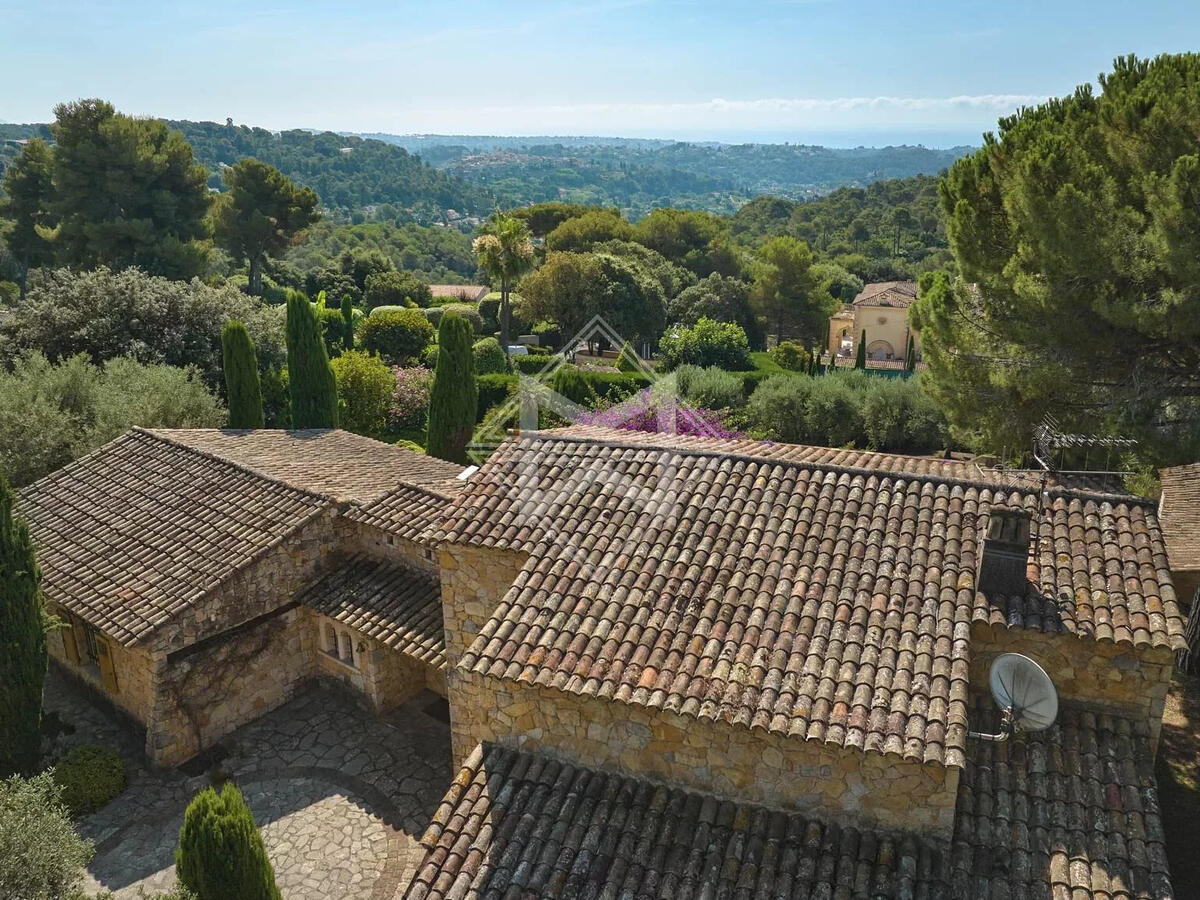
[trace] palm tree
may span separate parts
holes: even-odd
[[[534,250],[529,230],[523,220],[497,210],[482,227],[480,236],[474,240],[473,247],[481,266],[493,283],[499,282],[501,291],[500,323],[501,327],[501,344],[506,355],[509,351],[511,314],[510,305],[510,292],[521,276],[533,268]]]

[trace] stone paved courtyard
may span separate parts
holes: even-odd
[[[119,749],[129,762],[129,789],[106,808],[80,821],[80,832],[95,842],[97,853],[88,870],[88,892],[113,891],[116,900],[129,900],[174,885],[173,857],[184,809],[194,793],[211,783],[207,764],[214,764],[241,787],[260,827],[285,900],[340,898],[389,900],[403,891],[421,857],[417,842],[451,779],[449,727],[440,715],[445,703],[427,691],[379,719],[357,707],[352,695],[326,683],[315,684],[289,703],[232,734],[221,743],[228,756],[173,770],[152,769],[142,759],[140,734],[52,667],[45,706],[77,729],[61,744],[98,743]]]

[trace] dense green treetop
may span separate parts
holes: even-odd
[[[138,266],[149,272],[184,279],[204,272],[207,262],[209,195],[204,167],[195,161],[192,149],[182,135],[159,120],[135,118],[117,113],[111,104],[100,100],[84,100],[60,105],[55,109],[52,213],[57,223],[56,256],[61,262],[78,268],[105,265],[115,268]]]
[[[21,283],[24,288],[27,269],[49,264],[53,259],[54,245],[46,238],[46,231],[54,224],[50,209],[53,186],[53,154],[48,144],[41,139],[33,138],[3,174],[3,197],[0,201],[0,218],[10,220],[7,230],[0,229],[6,244],[21,266]]]
[[[1144,438],[1157,461],[1194,460],[1200,427],[1200,157],[1196,123],[1200,112],[1200,54],[1181,54],[1148,60],[1121,58],[1101,80],[1098,95],[1088,86],[1005,119],[979,152],[956,163],[940,188],[950,239],[964,282],[954,287],[948,278],[927,279],[914,310],[931,370],[930,391],[947,406],[953,424],[979,447],[994,451],[1028,447],[1032,425],[1049,411],[1067,427],[1091,431],[1099,427]]]
[[[317,195],[309,188],[299,188],[274,167],[253,158],[244,158],[222,172],[227,191],[218,199],[213,211],[216,240],[239,262],[247,261],[249,266],[249,293],[260,296],[262,267],[267,257],[278,257],[288,247],[298,242],[307,227],[319,219]]]

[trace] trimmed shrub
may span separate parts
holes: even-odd
[[[484,414],[496,406],[506,402],[508,398],[515,390],[518,380],[517,375],[503,374],[480,375],[476,379],[478,395],[478,412],[477,421],[483,421]]]
[[[467,460],[466,450],[472,436],[478,405],[478,388],[475,375],[470,322],[460,316],[450,313],[443,316],[438,333],[439,353],[431,392],[426,447],[428,454],[453,462],[465,464]]]
[[[489,295],[479,302],[477,308],[483,324],[483,328],[486,333],[492,333],[498,331],[500,327],[499,320],[499,313],[501,302],[500,296],[493,297]]]
[[[443,307],[437,306],[422,310],[422,313],[434,329],[438,328],[444,313]]]
[[[385,314],[391,312],[402,312],[413,308],[400,305],[388,305],[386,306],[380,306],[376,307],[369,312],[368,315],[374,315]]]
[[[581,374],[592,392],[601,402],[618,402],[630,397],[651,384],[651,377],[638,373],[631,373],[608,371],[581,370]]]
[[[420,355],[419,361],[420,365],[432,372],[436,365],[439,350],[437,344],[433,343],[426,347]]]
[[[343,350],[354,350],[354,330],[355,312],[350,295],[343,295],[340,305],[340,310],[343,321]]]
[[[391,370],[379,357],[360,350],[349,350],[331,362],[337,379],[339,402],[339,420],[342,427],[359,434],[372,434],[382,431],[386,427],[395,389],[395,380]]]
[[[556,324],[543,321],[533,324],[530,332],[538,337],[542,346],[557,350],[561,349],[564,339],[561,330]]]
[[[315,308],[302,293],[290,291],[287,302],[287,339],[291,427],[299,429],[337,427],[337,386],[325,346],[320,336]]]
[[[422,352],[434,340],[434,329],[421,310],[407,309],[387,312],[374,311],[359,324],[358,343],[363,349],[377,354],[387,362],[396,365],[405,365],[418,358]]]
[[[320,326],[321,336],[330,359],[335,357],[344,349],[345,337],[345,321],[340,307],[332,308],[319,304],[315,308],[316,317]]]
[[[701,318],[693,327],[676,326],[668,331],[661,340],[662,369],[669,371],[685,363],[700,366],[716,366],[729,370],[745,370],[751,367],[749,344],[745,331],[735,324],[715,321],[707,318]]]
[[[688,404],[714,410],[739,408],[745,400],[742,378],[715,367],[703,368],[687,365],[679,367],[675,372],[677,391]]]
[[[176,853],[176,870],[179,883],[201,900],[282,900],[258,829],[240,791],[232,782],[226,782],[219,795],[211,787],[201,791],[192,801],[186,810]]]
[[[440,307],[443,314],[454,313],[467,320],[471,326],[474,334],[481,335],[485,333],[483,319],[476,305],[468,303],[456,302]]]
[[[0,897],[23,900],[61,900],[78,897],[85,866],[93,856],[93,844],[80,838],[73,827],[67,810],[61,801],[61,789],[48,772],[26,780],[16,776],[0,782],[0,873]]]
[[[393,368],[394,387],[391,404],[388,415],[389,424],[396,429],[424,425],[428,409],[433,377],[432,369],[417,366],[405,368],[397,367]]]
[[[228,424],[230,428],[239,429],[263,428],[264,424],[263,401],[257,361],[252,341],[244,325],[236,320],[226,324],[222,334],[222,359],[226,388],[229,417]]]
[[[473,352],[476,374],[483,374],[506,373],[509,369],[508,360],[498,340],[493,337],[487,337],[476,342],[473,346]]]
[[[578,405],[586,407],[594,406],[598,398],[585,374],[573,365],[567,364],[560,367],[555,371],[552,384],[553,390],[557,393]]]
[[[510,361],[514,368],[520,373],[529,375],[533,375],[541,372],[545,368],[549,361],[549,356],[542,354],[511,356]]]
[[[799,345],[790,341],[784,341],[770,351],[770,358],[781,368],[788,371],[800,372],[808,370],[807,352]]]
[[[431,304],[432,296],[429,286],[411,272],[393,271],[377,272],[367,276],[363,296],[363,304],[369,311],[381,306],[418,307],[427,307]]]
[[[642,364],[640,359],[627,340],[622,346],[618,356],[617,363],[618,370],[624,372],[642,372]]]
[[[62,788],[61,800],[74,817],[100,810],[124,791],[127,785],[127,774],[125,762],[118,753],[107,747],[87,744],[72,747],[54,764],[53,779]]]

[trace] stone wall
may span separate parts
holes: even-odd
[[[339,540],[346,553],[364,553],[369,556],[399,562],[417,570],[438,575],[437,553],[430,547],[392,534],[382,529],[362,523],[343,520],[338,523]]]
[[[143,725],[148,722],[153,704],[154,692],[154,660],[151,652],[135,647],[124,647],[111,638],[106,638],[117,681],[117,692],[110,692],[103,686],[98,666],[87,659],[84,649],[80,646],[81,662],[76,666],[68,657],[64,643],[63,629],[55,629],[48,635],[47,644],[49,653],[69,673],[100,693]]]
[[[869,754],[817,742],[793,738],[595,698],[585,698],[548,688],[505,681],[456,669],[449,676],[454,762],[459,766],[477,743],[484,740],[556,756],[591,768],[612,769],[736,800],[813,813],[844,824],[875,824],[949,838],[952,830],[959,770],[910,762],[892,754]]]
[[[1080,638],[1069,634],[1050,634],[1026,629],[975,623],[971,627],[970,683],[973,691],[990,694],[989,675],[992,662],[999,653],[1016,652],[1028,656],[1042,665],[1054,682],[1060,697],[1093,707],[1136,717],[1148,722],[1153,745],[1157,747],[1165,701],[1174,662],[1173,652],[1162,648],[1135,649],[1129,646]]]
[[[515,551],[476,547],[462,544],[443,544],[438,552],[441,569],[441,595],[445,627],[447,666],[452,670],[513,583],[528,557]]]
[[[298,606],[227,637],[218,639],[181,658],[159,657],[156,676],[157,692],[147,735],[147,756],[160,765],[177,765],[214,744],[239,726],[257,718],[288,700],[315,672],[315,626],[310,612]]]

